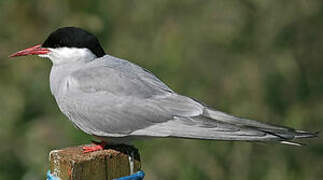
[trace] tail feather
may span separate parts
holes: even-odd
[[[306,145],[306,144],[298,142],[290,141],[280,141],[281,144],[284,144],[294,146],[299,146],[300,147]]]

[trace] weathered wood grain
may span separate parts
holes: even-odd
[[[54,150],[50,152],[49,157],[49,164],[51,173],[56,176],[64,180],[108,180],[112,180],[111,179],[125,176],[130,175],[129,157],[133,152],[134,162],[134,172],[135,172],[141,169],[140,157],[138,151],[135,147],[126,145],[118,145],[106,147],[106,149],[101,151],[94,152],[88,153],[82,153],[82,148],[84,145],[76,147],[70,147],[59,150]]]

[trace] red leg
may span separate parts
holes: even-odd
[[[94,146],[86,146],[82,147],[83,151],[83,153],[85,153],[97,151],[103,150],[104,148],[107,144],[106,142],[102,142],[98,144],[94,144]]]

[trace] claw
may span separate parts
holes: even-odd
[[[83,151],[82,153],[86,153],[98,151],[103,150],[106,145],[106,143],[104,142],[99,143],[101,144],[96,144],[93,146],[86,146],[82,147]]]

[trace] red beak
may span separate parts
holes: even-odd
[[[42,49],[41,44],[34,46],[20,51],[10,55],[9,57],[25,56],[28,55],[35,55],[46,54],[50,52],[49,49],[45,48],[43,48]]]

